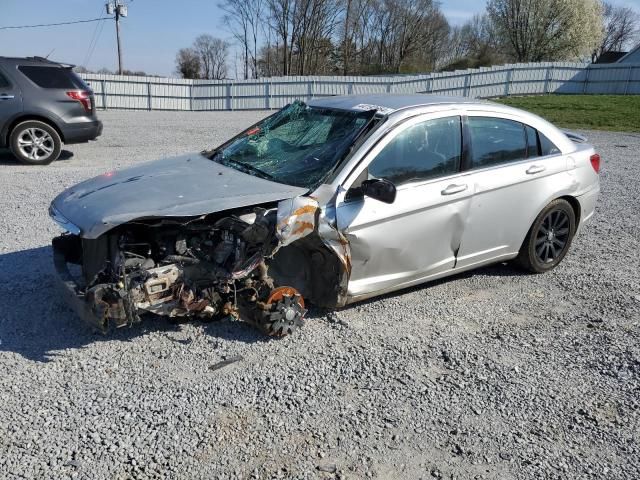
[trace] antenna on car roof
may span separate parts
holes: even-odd
[[[54,48],[43,58],[48,59],[51,54],[55,51],[55,48]]]

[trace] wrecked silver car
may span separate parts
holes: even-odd
[[[50,215],[67,233],[53,239],[54,261],[65,294],[77,313],[101,330],[137,323],[144,314],[209,319],[230,316],[252,323],[269,335],[288,335],[301,325],[309,302],[328,309],[490,263],[516,258],[527,269],[542,273],[561,262],[579,225],[591,217],[598,192],[599,157],[587,143],[573,140],[541,118],[497,104],[423,95],[369,95],[318,99],[307,103],[294,102],[215,149],[135,166],[87,180],[61,193],[50,205]]]

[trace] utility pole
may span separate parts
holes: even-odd
[[[122,50],[120,34],[120,17],[126,17],[128,14],[128,10],[127,6],[120,0],[114,0],[114,4],[110,2],[105,5],[106,9],[108,15],[113,15],[115,12],[115,19],[117,42],[118,66],[118,74],[121,75],[123,74],[122,58]]]

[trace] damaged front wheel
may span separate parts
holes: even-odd
[[[295,289],[291,287],[279,287],[272,291],[267,301],[262,307],[263,309],[257,322],[257,326],[266,334],[272,336],[283,336],[291,334],[303,325],[303,318],[307,311],[305,308],[304,300],[300,293]]]

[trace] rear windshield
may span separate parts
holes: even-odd
[[[30,66],[25,65],[17,67],[21,72],[37,85],[43,88],[52,89],[81,89],[86,90],[89,88],[79,76],[69,68],[54,66]]]

